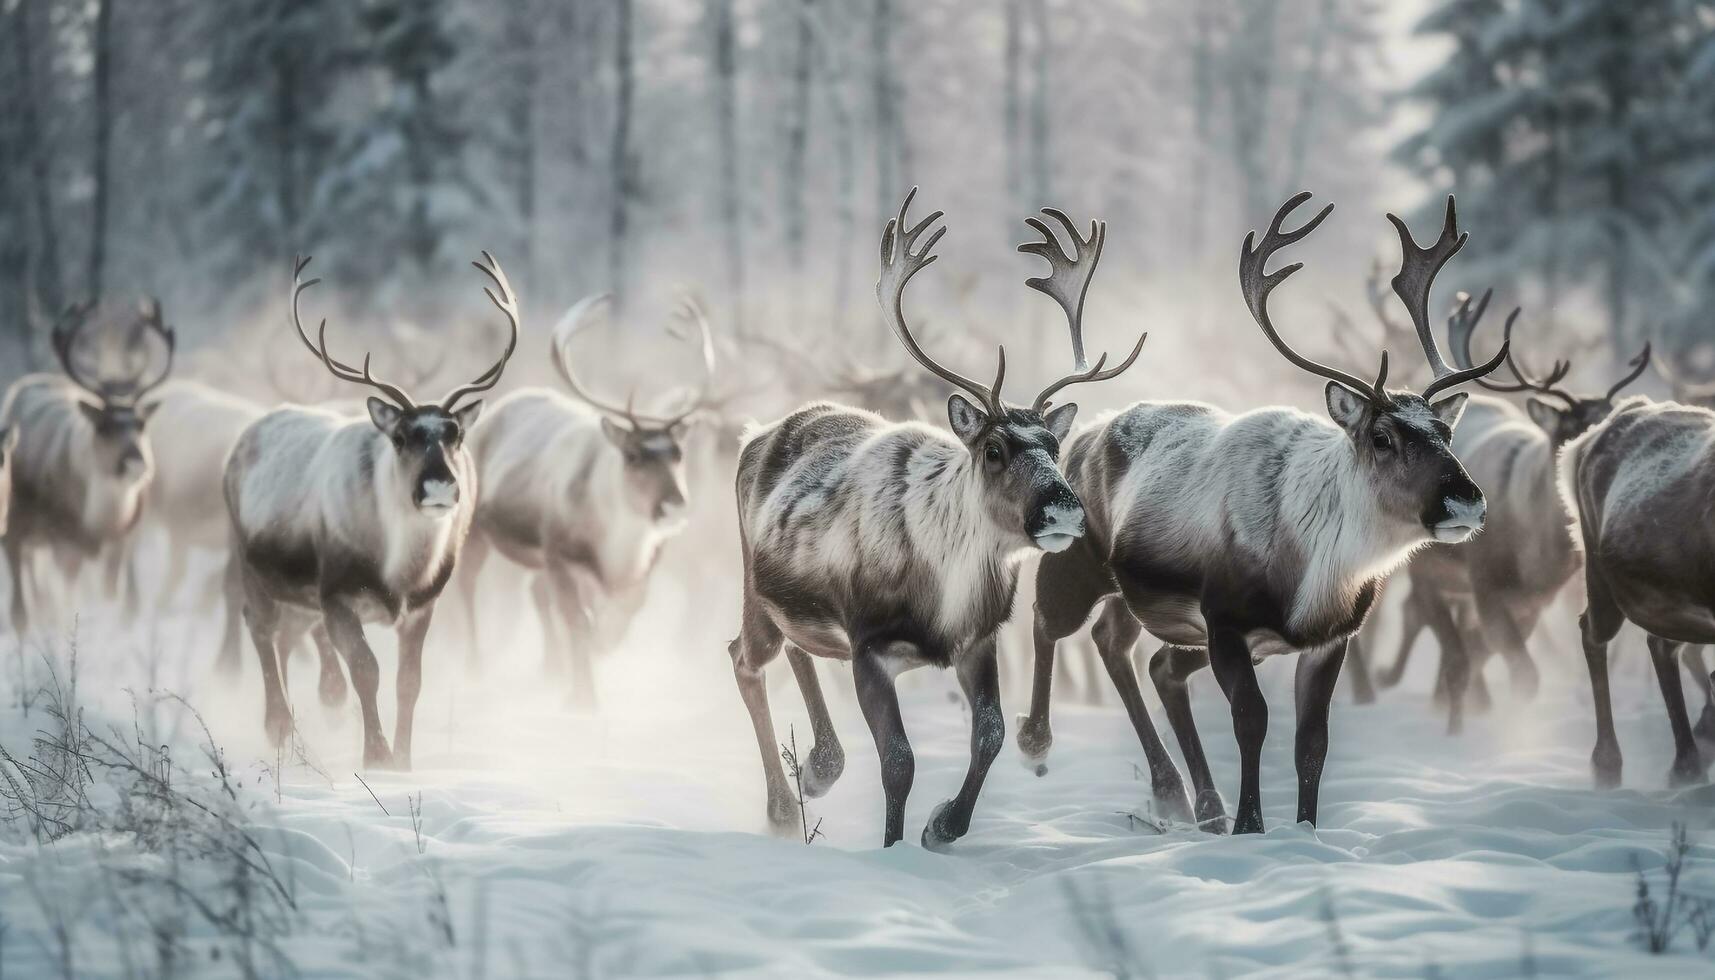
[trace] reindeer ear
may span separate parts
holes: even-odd
[[[1078,406],[1074,403],[1067,403],[1050,410],[1045,419],[1046,425],[1057,441],[1064,444],[1071,432],[1075,419]]]
[[[102,419],[103,410],[101,406],[85,401],[79,400],[77,403],[80,410],[86,419],[93,425],[99,425]]]
[[[15,451],[19,437],[19,428],[15,425],[8,425],[0,429],[0,457],[9,457]]]
[[[987,414],[960,394],[952,394],[948,401],[948,416],[952,430],[967,446],[975,441],[987,420]]]
[[[477,422],[480,417],[484,402],[479,399],[458,409],[454,414],[457,421],[463,431],[468,433]]]
[[[600,421],[602,431],[605,437],[617,448],[624,449],[628,431],[606,415],[602,415]]]
[[[162,403],[160,399],[155,399],[139,404],[137,408],[137,413],[143,422],[147,423],[160,407]]]
[[[1534,396],[1527,399],[1526,406],[1528,415],[1533,423],[1551,435],[1557,431],[1564,413],[1557,407],[1540,398]]]
[[[403,413],[401,409],[377,397],[370,396],[367,400],[366,405],[372,422],[380,431],[391,436]]]
[[[1368,406],[1367,400],[1357,393],[1337,382],[1330,381],[1326,387],[1325,395],[1327,407],[1331,419],[1351,436],[1356,439],[1365,417]]]
[[[1459,392],[1431,404],[1431,409],[1440,421],[1447,425],[1451,429],[1456,429],[1468,403],[1468,392]]]

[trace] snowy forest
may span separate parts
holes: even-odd
[[[0,956],[2,978],[814,976],[1708,976],[1715,957],[1715,592],[1715,0],[0,0]]]
[[[1353,213],[1434,208],[1440,193],[1456,192],[1474,230],[1464,285],[1495,285],[1552,324],[1619,348],[1661,331],[1678,351],[1702,337],[1715,264],[1712,8],[1689,0],[1452,0],[1415,6],[1362,0],[1007,0],[995,3],[809,0],[409,2],[7,0],[0,120],[0,276],[9,372],[42,362],[41,326],[73,298],[155,292],[193,345],[259,320],[271,323],[292,254],[316,253],[354,311],[386,310],[436,330],[450,261],[485,246],[510,261],[539,315],[600,288],[626,299],[668,283],[699,290],[733,331],[765,334],[822,323],[887,357],[866,298],[871,233],[910,184],[943,191],[950,212],[995,215],[965,234],[978,270],[1002,265],[1019,215],[1046,200],[1107,218],[1137,301],[1170,314],[1211,309],[1235,239],[1289,192],[1308,187]],[[1349,220],[1330,231],[1346,249],[1376,248],[1381,223]],[[966,281],[969,317],[1011,306]],[[1190,293],[1157,284],[1209,283]],[[1328,290],[1350,289],[1351,269]]]

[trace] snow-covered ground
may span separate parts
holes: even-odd
[[[316,704],[310,661],[294,663],[293,685],[305,750],[276,783],[253,663],[236,689],[207,676],[212,657],[201,630],[170,620],[148,635],[105,635],[98,621],[83,629],[78,684],[89,727],[173,747],[174,781],[232,823],[184,817],[211,840],[233,827],[243,864],[217,843],[174,849],[121,832],[137,818],[38,845],[16,820],[0,837],[0,976],[153,976],[165,971],[202,975],[614,976],[899,974],[1120,975],[1709,976],[1715,960],[1686,930],[1663,957],[1641,950],[1632,913],[1640,864],[1659,899],[1671,824],[1686,820],[1697,840],[1682,887],[1715,897],[1715,795],[1664,790],[1671,744],[1652,674],[1634,650],[1616,657],[1616,701],[1627,788],[1595,792],[1586,765],[1593,738],[1587,681],[1575,646],[1545,643],[1545,689],[1530,706],[1511,705],[1497,671],[1499,707],[1450,739],[1427,702],[1430,657],[1421,652],[1405,687],[1366,707],[1337,703],[1319,827],[1295,826],[1288,660],[1263,667],[1274,716],[1264,767],[1265,836],[1230,838],[1149,824],[1136,740],[1117,706],[1058,705],[1050,772],[1039,778],[1021,766],[1011,743],[984,788],[970,835],[943,854],[914,843],[933,806],[956,790],[968,758],[964,713],[951,676],[912,674],[902,694],[918,765],[904,845],[882,851],[878,765],[842,668],[828,674],[849,763],[842,781],[807,810],[824,835],[812,845],[766,834],[758,753],[726,662],[727,602],[655,601],[627,650],[600,663],[601,711],[575,715],[541,675],[532,616],[486,651],[481,676],[469,676],[447,637],[459,630],[449,614],[419,710],[414,773],[355,774],[359,745],[355,705],[331,714]],[[42,661],[6,648],[0,668],[0,745],[21,757],[50,722],[40,699],[23,711],[19,692],[44,678]],[[1205,674],[1196,681],[1198,718],[1230,808],[1238,764],[1223,701]],[[151,706],[150,685],[180,692],[203,713],[231,771],[237,801],[228,798],[175,703]],[[784,742],[792,725],[807,751],[803,706],[782,660],[775,665],[774,712]],[[111,772],[94,772],[90,806],[111,815],[127,804]],[[1010,663],[1003,680],[1009,703],[1022,707],[1024,676]],[[134,730],[127,686],[145,707]]]

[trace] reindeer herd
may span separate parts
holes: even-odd
[[[1465,241],[1450,197],[1439,235],[1425,248],[1393,214],[1402,259],[1389,284],[1409,326],[1390,316],[1378,265],[1367,290],[1389,346],[1418,346],[1425,360],[1392,388],[1387,345],[1372,381],[1299,352],[1274,324],[1269,297],[1301,264],[1269,265],[1328,218],[1331,204],[1291,231],[1282,227],[1310,195],[1294,195],[1239,251],[1239,291],[1260,333],[1291,366],[1325,381],[1325,416],[1277,406],[1235,414],[1201,402],[1143,401],[1083,421],[1063,391],[1116,379],[1140,360],[1147,333],[1117,363],[1085,357],[1084,306],[1108,231],[1050,208],[1025,220],[1040,238],[1018,246],[1050,267],[1024,284],[1052,298],[1066,317],[1073,369],[1023,404],[1004,399],[1008,355],[999,348],[992,383],[963,375],[924,349],[903,297],[947,230],[940,210],[912,222],[913,190],[882,232],[877,293],[884,321],[920,373],[849,368],[834,376],[801,350],[757,339],[750,349],[846,398],[812,402],[730,440],[742,571],[738,634],[727,650],[761,752],[768,821],[781,828],[797,820],[797,793],[782,764],[764,671],[783,652],[809,711],[814,740],[800,772],[802,796],[825,795],[846,764],[816,660],[845,661],[880,760],[885,845],[900,840],[916,766],[894,682],[915,666],[952,667],[970,710],[970,768],[956,795],[934,809],[921,841],[939,848],[965,835],[987,773],[1006,742],[997,651],[1026,562],[1035,557],[1031,703],[1015,734],[1024,761],[1045,775],[1057,649],[1085,628],[1142,745],[1158,814],[1225,833],[1230,819],[1192,716],[1187,681],[1207,666],[1227,698],[1241,763],[1232,832],[1261,832],[1260,765],[1269,714],[1256,666],[1279,653],[1295,655],[1297,819],[1315,823],[1335,684],[1349,658],[1360,701],[1398,682],[1421,631],[1437,640],[1436,695],[1452,733],[1488,698],[1481,667],[1498,654],[1521,698],[1534,694],[1538,674],[1527,643],[1568,583],[1583,582],[1580,634],[1595,700],[1597,785],[1617,786],[1622,765],[1609,702],[1608,646],[1627,620],[1645,631],[1674,739],[1673,785],[1702,781],[1715,735],[1715,690],[1700,653],[1715,631],[1715,386],[1687,380],[1684,366],[1645,347],[1601,394],[1567,389],[1568,359],[1539,374],[1525,365],[1509,314],[1497,352],[1479,364],[1470,350],[1491,298],[1456,297],[1439,342],[1431,287]],[[521,307],[504,270],[487,252],[475,265],[507,327],[498,359],[438,401],[418,401],[433,369],[399,386],[330,351],[326,319],[310,330],[300,315],[309,258],[296,260],[289,307],[292,329],[313,364],[365,402],[269,406],[171,375],[177,338],[154,299],[125,311],[75,304],[50,331],[60,370],[14,381],[0,410],[0,510],[15,634],[56,627],[89,588],[136,613],[138,540],[159,538],[167,564],[153,591],[171,597],[204,555],[222,567],[220,586],[191,584],[201,604],[221,607],[220,670],[239,672],[246,633],[262,670],[264,733],[279,746],[297,725],[285,682],[293,651],[309,642],[319,658],[319,699],[337,707],[354,691],[361,711],[365,767],[409,769],[426,640],[442,593],[455,580],[467,661],[481,664],[480,574],[497,557],[525,572],[545,637],[545,668],[581,707],[595,705],[594,661],[625,635],[666,546],[692,522],[686,451],[696,420],[729,413],[714,392],[718,341],[697,303],[683,302],[673,331],[698,353],[700,380],[662,413],[599,394],[575,366],[608,297],[579,301],[553,327],[546,354],[562,385],[517,389],[483,410],[520,345]],[[396,718],[389,740],[376,707],[382,673],[364,626],[391,625],[398,635]],[[1145,631],[1160,642],[1146,666],[1186,765],[1190,789],[1154,725],[1132,655]],[[1373,664],[1380,610],[1399,614],[1400,644],[1390,666]],[[1676,400],[1620,396],[1654,360]],[[1337,310],[1346,354],[1378,356]],[[1703,713],[1692,724],[1681,674],[1704,695]],[[929,422],[925,406],[947,392],[945,428]]]

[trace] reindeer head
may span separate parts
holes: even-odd
[[[479,400],[459,407],[462,398],[494,388],[517,344],[519,315],[516,298],[501,266],[485,250],[482,262],[472,264],[494,283],[483,288],[486,295],[507,318],[510,328],[509,343],[497,362],[471,382],[456,389],[438,404],[417,405],[403,389],[376,378],[370,370],[370,357],[366,354],[360,370],[336,359],[328,351],[325,338],[327,321],[323,319],[313,342],[299,318],[299,297],[320,279],[303,280],[301,275],[310,257],[300,257],[295,264],[292,316],[299,338],[336,378],[378,389],[387,398],[369,397],[366,404],[372,424],[387,437],[390,451],[374,465],[391,467],[395,484],[408,489],[410,506],[430,517],[446,517],[454,512],[462,497],[457,475],[470,469],[456,465],[466,431],[476,423],[483,403]]]
[[[1415,524],[1437,541],[1462,542],[1482,528],[1486,509],[1485,498],[1451,451],[1452,432],[1464,410],[1467,396],[1461,392],[1436,401],[1438,392],[1481,378],[1496,369],[1507,354],[1506,347],[1485,365],[1457,371],[1445,363],[1433,337],[1427,312],[1431,286],[1438,271],[1463,245],[1467,237],[1457,232],[1453,198],[1449,197],[1442,236],[1428,249],[1417,246],[1405,224],[1396,215],[1387,215],[1400,235],[1403,255],[1399,273],[1392,278],[1392,288],[1407,309],[1434,378],[1420,393],[1386,389],[1388,351],[1382,350],[1378,375],[1373,383],[1302,356],[1285,343],[1272,325],[1266,304],[1271,291],[1302,266],[1297,262],[1268,274],[1264,268],[1274,252],[1309,235],[1333,209],[1331,204],[1294,232],[1282,232],[1282,221],[1311,195],[1305,191],[1289,199],[1277,213],[1259,244],[1253,231],[1243,243],[1239,268],[1241,287],[1249,309],[1266,336],[1291,364],[1328,380],[1325,395],[1329,415],[1349,437],[1356,460],[1372,486],[1382,513],[1400,524]]]
[[[1557,360],[1547,375],[1536,375],[1520,364],[1511,346],[1512,332],[1520,311],[1517,307],[1507,317],[1504,327],[1505,362],[1514,382],[1498,382],[1484,377],[1478,383],[1490,390],[1506,393],[1532,392],[1526,400],[1527,415],[1548,435],[1552,447],[1556,450],[1605,419],[1613,412],[1615,396],[1640,377],[1652,359],[1649,343],[1633,358],[1625,375],[1602,395],[1578,395],[1559,386],[1572,368],[1569,360]],[[1486,292],[1473,308],[1469,295],[1460,293],[1448,322],[1450,344],[1456,361],[1463,367],[1469,365],[1471,336],[1487,308],[1491,292]]]
[[[1136,360],[1147,335],[1140,336],[1130,355],[1115,368],[1104,371],[1106,354],[1091,368],[1084,363],[1081,327],[1082,302],[1105,240],[1105,224],[1093,221],[1088,238],[1080,237],[1070,218],[1056,209],[1043,211],[1064,226],[1075,253],[1068,256],[1040,218],[1025,219],[1045,240],[1019,245],[1019,251],[1043,256],[1053,268],[1049,277],[1027,279],[1026,284],[1055,298],[1067,315],[1077,371],[1044,388],[1029,408],[1007,406],[1000,395],[1006,372],[1005,348],[999,348],[995,382],[985,386],[946,368],[928,356],[917,343],[901,309],[904,289],[911,277],[938,257],[929,253],[947,229],[940,226],[915,253],[911,247],[944,213],[938,210],[912,227],[905,216],[916,191],[915,187],[906,197],[898,216],[886,224],[881,243],[882,270],[876,293],[891,327],[906,351],[929,371],[977,400],[956,393],[948,399],[949,425],[970,453],[987,513],[995,525],[1021,542],[1051,552],[1063,551],[1084,534],[1086,513],[1058,467],[1059,450],[1071,431],[1078,407],[1073,402],[1050,409],[1050,398],[1067,385],[1110,379],[1128,369]]]
[[[145,483],[153,472],[153,455],[144,428],[159,403],[142,401],[145,395],[165,381],[171,370],[177,340],[174,330],[163,323],[160,304],[152,297],[143,299],[135,309],[135,319],[121,332],[124,368],[119,378],[103,378],[80,365],[78,342],[87,323],[93,303],[78,304],[68,308],[51,332],[52,346],[68,378],[86,393],[77,406],[93,431],[94,470],[129,485]],[[165,345],[165,357],[158,373],[148,378],[147,336],[158,336]]]
[[[594,395],[578,378],[567,353],[571,339],[595,318],[593,314],[610,301],[607,293],[584,299],[571,308],[555,328],[552,348],[553,362],[571,392],[600,413],[602,433],[620,456],[625,500],[632,510],[652,523],[677,529],[685,519],[687,496],[684,443],[693,420],[710,402],[715,360],[713,335],[704,312],[694,300],[683,298],[677,309],[675,326],[670,331],[683,338],[690,332],[680,328],[688,324],[696,330],[702,367],[702,384],[683,409],[667,417],[636,412],[632,397],[622,406]]]

